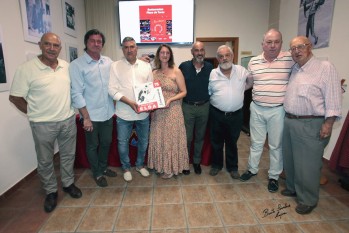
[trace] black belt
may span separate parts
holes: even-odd
[[[190,105],[199,106],[204,104],[208,102],[210,100],[198,101],[189,101],[183,100],[183,102]]]
[[[291,114],[286,112],[285,115],[287,118],[292,119],[311,119],[320,118],[324,118],[324,116],[307,115],[303,115],[299,116]]]
[[[212,105],[211,106],[212,108],[218,112],[225,115],[226,116],[230,116],[235,114],[241,111],[241,109],[238,110],[233,112],[228,112],[222,111]]]

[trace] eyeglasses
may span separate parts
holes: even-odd
[[[291,53],[296,51],[297,50],[301,50],[302,51],[309,45],[311,44],[299,44],[299,45],[291,47],[289,50],[290,53],[291,51]]]

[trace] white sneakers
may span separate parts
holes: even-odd
[[[149,177],[150,174],[149,173],[147,169],[143,167],[141,168],[136,167],[136,171],[140,173],[143,177]],[[126,170],[123,175],[124,180],[128,182],[131,182],[132,180],[132,175],[130,171],[128,170]]]
[[[124,180],[128,182],[132,181],[132,175],[130,171],[125,171],[127,172],[124,172],[123,176]]]
[[[148,171],[148,170],[143,167],[139,169],[140,168],[136,167],[136,171],[140,173],[143,177],[148,177],[150,175]]]

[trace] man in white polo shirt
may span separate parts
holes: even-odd
[[[47,195],[45,201],[44,206],[45,212],[50,212],[54,210],[57,204],[57,182],[55,174],[53,161],[54,151],[54,143],[56,139],[59,147],[61,179],[63,187],[63,191],[69,193],[72,198],[80,198],[82,195],[81,190],[74,185],[74,173],[73,169],[75,157],[76,139],[76,128],[74,111],[71,105],[70,84],[69,72],[68,70],[69,64],[65,61],[58,58],[61,48],[61,40],[55,33],[46,33],[42,37],[39,43],[42,54],[27,62],[18,67],[15,74],[10,92],[9,100],[22,112],[28,115],[35,144],[38,164],[37,170]]]

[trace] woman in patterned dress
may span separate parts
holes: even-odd
[[[173,52],[169,45],[161,44],[156,52],[155,63],[156,68],[153,72],[154,80],[159,80],[160,81],[164,97],[166,104],[165,108],[158,109],[151,113],[151,117],[150,136],[148,154],[148,167],[162,174],[162,178],[167,179],[171,178],[173,175],[177,175],[185,170],[189,170],[189,161],[186,140],[186,134],[182,109],[182,100],[186,95],[186,88],[184,78],[182,73],[174,64]]]

